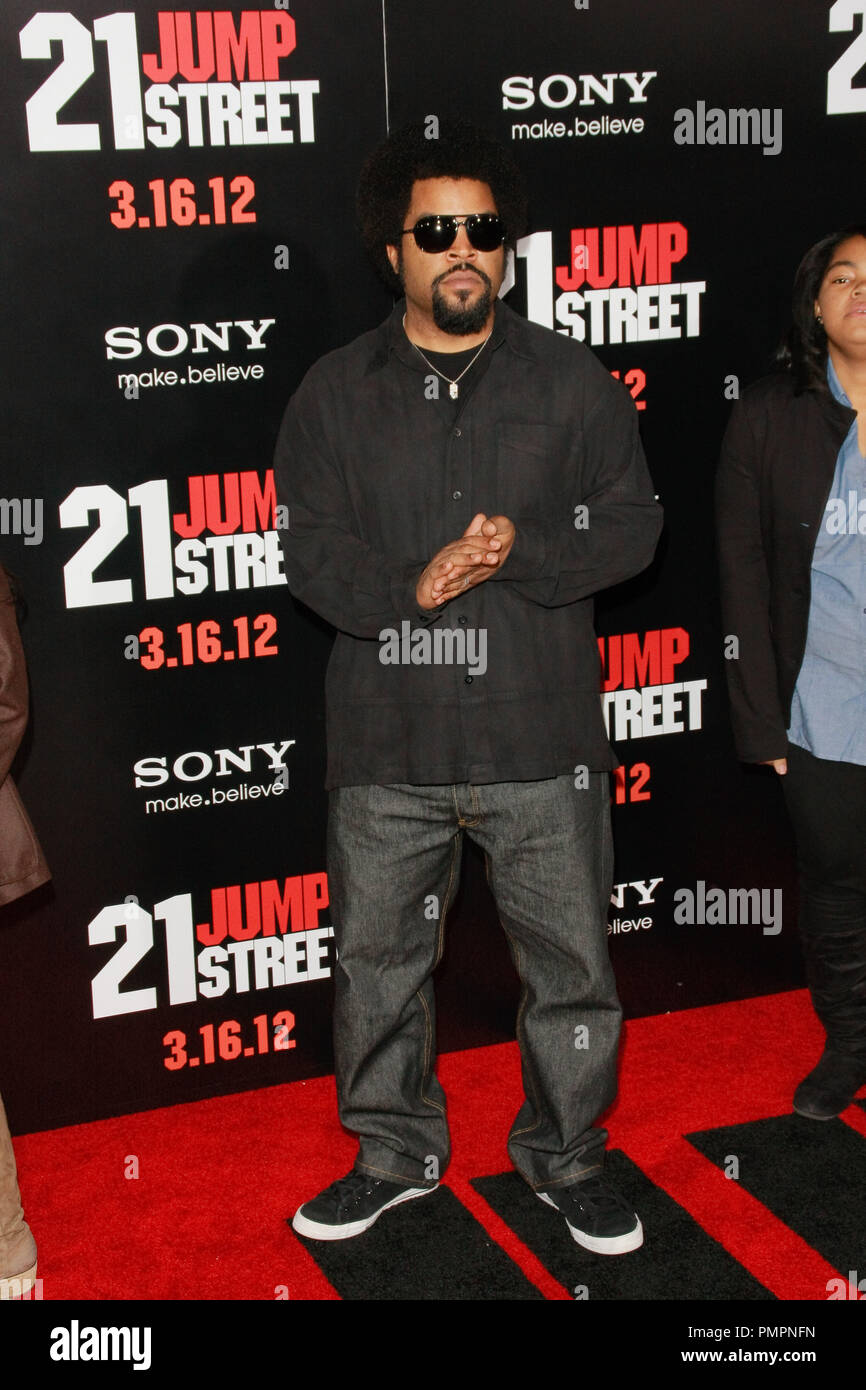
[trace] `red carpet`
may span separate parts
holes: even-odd
[[[645,1250],[616,1261],[588,1255],[574,1247],[561,1220],[509,1174],[504,1142],[521,1097],[518,1053],[513,1043],[442,1056],[438,1071],[448,1096],[454,1156],[440,1192],[384,1215],[372,1232],[337,1247],[299,1241],[285,1222],[299,1204],[350,1168],[356,1144],[337,1124],[333,1078],[322,1078],[21,1137],[15,1140],[24,1204],[39,1247],[44,1299],[250,1300],[421,1297],[574,1299],[573,1288],[589,1280],[600,1297],[732,1297],[827,1300],[828,1281],[858,1267],[866,1274],[866,1223],[849,1206],[866,1200],[866,1113],[856,1102],[840,1120],[822,1126],[790,1115],[792,1090],[821,1051],[822,1036],[803,991],[633,1021],[626,1026],[619,1101],[607,1121],[614,1160],[645,1195],[636,1199],[646,1230]],[[407,1230],[415,1241],[434,1229],[444,1268],[431,1268],[420,1292],[391,1292]],[[848,1206],[817,1213],[806,1179],[818,1162],[816,1188],[824,1191],[827,1165],[838,1164]],[[676,1250],[692,1244],[685,1295],[676,1283]],[[724,1175],[732,1154],[741,1166],[736,1180]]]

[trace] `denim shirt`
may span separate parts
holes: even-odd
[[[592,595],[643,570],[652,559],[663,519],[643,457],[632,399],[584,345],[524,320],[499,300],[484,371],[455,408],[446,391],[437,400],[430,369],[404,334],[402,301],[381,326],[313,365],[287,407],[274,456],[278,500],[288,508],[288,529],[280,533],[290,592],[338,630],[326,678],[328,761],[326,785],[526,781],[616,766],[601,714],[599,657],[592,621]],[[418,608],[414,589],[428,561],[447,543],[460,537],[476,513],[507,516],[517,527],[514,544],[500,571],[431,613]]]
[[[788,738],[820,759],[866,764],[866,461],[859,451],[856,418],[839,450],[832,486],[815,546],[811,570],[811,597],[806,648],[794,693]],[[851,406],[828,354],[827,377],[832,395],[845,406]]]

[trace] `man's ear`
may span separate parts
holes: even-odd
[[[395,246],[390,244],[386,244],[386,253],[392,269],[395,275],[400,276],[400,256],[399,249]]]

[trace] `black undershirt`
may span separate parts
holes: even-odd
[[[443,374],[439,379],[439,402],[449,409],[452,419],[459,412],[485,372],[492,354],[489,339],[480,351],[478,347],[456,352],[444,352],[423,350],[423,354],[433,369]],[[459,377],[458,398],[454,401],[450,395],[450,382]],[[477,353],[477,360],[469,366]]]

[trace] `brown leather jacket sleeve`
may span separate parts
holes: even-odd
[[[28,688],[25,660],[18,629],[14,603],[7,575],[0,565],[0,905],[14,901],[47,881],[51,876],[37,837],[9,772],[24,733],[28,716]]]
[[[0,565],[0,784],[5,780],[24,733],[28,715],[28,687],[24,655],[19,634],[14,602],[8,578]]]

